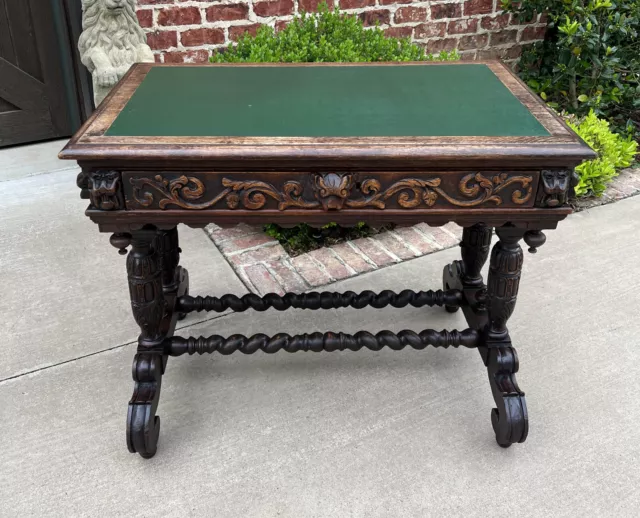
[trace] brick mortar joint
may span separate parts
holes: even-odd
[[[410,243],[406,240],[400,235],[393,230],[389,230],[391,231],[387,232],[410,251],[414,254],[414,256],[418,257],[422,255],[421,252]]]
[[[306,253],[296,257],[305,258],[315,265],[317,269],[323,272],[330,280],[330,282],[336,282],[338,279],[334,278],[323,264],[308,253]]]
[[[345,266],[346,270],[350,273],[350,277],[351,276],[357,275],[358,272],[345,260],[335,251],[333,247],[328,247],[329,252],[330,252],[335,259],[340,263]]]
[[[362,251],[350,240],[346,241],[346,245],[356,254],[364,260],[364,261],[375,269],[379,268],[378,267],[374,261],[370,258]]]
[[[380,240],[376,239],[373,238],[376,236],[371,236],[371,237],[364,238],[367,239],[383,251],[392,258],[393,262],[396,263],[402,262],[402,259],[400,258],[385,246]]]
[[[444,249],[445,248],[434,239],[418,228],[418,226],[417,225],[412,227],[412,230],[419,234],[422,237],[427,241],[436,247],[436,251],[439,251]],[[447,234],[453,236],[451,237],[456,237],[451,234],[452,233],[447,232]]]
[[[231,28],[236,27],[240,28],[259,24],[274,27],[277,23],[289,21],[300,12],[300,0],[293,0],[293,13],[263,17],[255,14],[254,5],[259,2],[252,0],[224,0],[216,2],[209,0],[189,0],[176,3],[145,4],[136,6],[138,11],[152,11],[152,26],[143,28],[147,34],[167,32],[176,32],[177,46],[162,47],[152,50],[164,62],[164,54],[176,52],[185,53],[206,52],[210,56],[212,51],[224,48],[236,41],[231,38]],[[457,0],[432,2],[423,0],[404,4],[381,4],[380,0],[376,0],[374,5],[342,10],[347,13],[357,15],[374,11],[385,11],[389,13],[389,23],[379,24],[380,29],[386,30],[394,28],[411,30],[412,41],[422,45],[448,39],[456,41],[455,46],[459,45],[462,39],[474,36],[488,36],[487,41],[460,51],[467,55],[472,55],[475,51],[496,49],[501,50],[515,47],[522,43],[529,44],[542,39],[537,37],[522,42],[524,31],[529,27],[540,29],[546,27],[546,23],[540,22],[540,15],[530,23],[520,23],[516,20],[514,24],[509,23],[503,27],[491,28],[482,28],[482,20],[486,18],[496,18],[504,14],[499,7],[499,2],[494,0],[491,13],[483,13],[465,14],[462,8],[459,16],[436,19],[432,18],[431,7],[446,5],[459,5],[464,8],[465,0]],[[444,24],[447,28],[452,21],[479,20],[475,31],[454,34],[446,33],[442,36],[418,37],[413,33],[419,25],[431,26]],[[176,10],[190,7],[197,8],[202,19],[201,23],[182,25],[158,25],[159,14],[165,10]],[[223,41],[219,43],[205,43],[193,46],[183,45],[182,33],[198,29],[221,29]],[[247,7],[247,18],[232,20],[220,20],[208,21],[206,13],[210,7],[221,7],[240,4]],[[396,23],[395,14],[401,9],[425,9],[426,13],[425,18],[417,21],[412,20]],[[491,44],[490,35],[512,30],[516,32],[515,40],[497,44]],[[197,55],[193,58],[200,59]]]

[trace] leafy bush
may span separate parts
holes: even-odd
[[[585,118],[578,120],[569,118],[568,123],[575,132],[583,138],[598,155],[596,159],[582,163],[576,169],[581,181],[576,188],[576,196],[582,196],[590,194],[599,196],[604,192],[606,184],[617,174],[617,169],[630,166],[637,152],[638,144],[631,137],[626,138],[612,132],[607,121],[598,118],[592,110]]]
[[[331,11],[324,2],[315,14],[303,13],[297,16],[282,30],[277,33],[271,27],[263,26],[259,28],[255,37],[245,34],[236,45],[215,54],[211,57],[212,62],[357,62],[392,61],[456,60],[460,57],[457,51],[443,52],[437,55],[426,54],[423,48],[411,42],[409,38],[399,39],[387,37],[379,27],[365,29],[362,22],[356,16],[341,13],[337,8]]]
[[[377,27],[365,29],[362,22],[355,16],[341,13],[338,9],[332,11],[323,2],[315,15],[303,13],[295,18],[282,30],[277,33],[268,26],[260,27],[255,37],[245,34],[236,45],[214,54],[210,61],[219,63],[228,62],[364,62],[387,61],[442,61],[459,59],[458,51],[442,52],[438,55],[426,54],[423,48],[412,43],[409,38],[401,39],[386,37],[383,31]],[[315,229],[303,223],[292,228],[283,228],[276,224],[265,225],[265,232],[279,241],[293,255],[348,239],[372,235],[388,228],[372,228],[362,222],[352,228],[344,228],[332,223],[320,229]]]
[[[580,116],[586,116],[591,110],[610,121],[614,130],[639,135],[640,131],[640,11],[640,0],[502,0],[503,9],[519,16],[521,20],[528,20],[536,13],[546,13],[548,28],[544,41],[528,47],[523,52],[520,64],[521,77],[553,107]]]

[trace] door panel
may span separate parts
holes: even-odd
[[[71,104],[77,100],[77,94],[74,90],[75,77],[66,77],[65,73],[74,73],[63,66],[63,52],[71,52],[68,42],[60,42],[60,24],[66,24],[65,20],[56,14],[53,3],[61,0],[0,0],[0,147],[33,141],[70,136],[79,121],[72,116]]]

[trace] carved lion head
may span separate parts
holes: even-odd
[[[565,204],[573,188],[578,184],[578,178],[576,172],[569,170],[543,170],[541,174],[543,190],[545,197],[545,204],[549,207],[556,207]]]
[[[98,209],[103,210],[109,210],[120,209],[122,205],[118,194],[120,178],[120,173],[116,171],[95,171],[90,174],[88,184],[90,191],[90,199],[93,206]]]

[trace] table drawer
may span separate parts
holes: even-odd
[[[369,173],[363,172],[262,172],[258,173],[244,172],[153,172],[125,171],[122,175],[127,210],[194,210],[225,211],[242,210],[255,211],[322,210],[326,211],[379,210],[389,209],[396,210],[471,208],[526,208],[534,205],[539,176],[539,171],[506,172],[502,171],[384,172]]]

